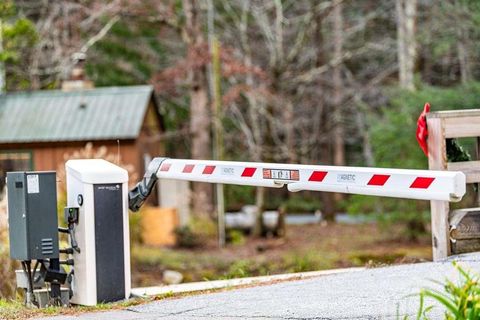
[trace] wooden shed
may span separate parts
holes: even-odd
[[[153,157],[163,155],[164,148],[160,139],[164,129],[162,120],[151,86],[127,86],[125,87],[110,87],[73,91],[51,90],[16,93],[8,93],[0,95],[0,176],[4,179],[6,171],[27,170],[56,170],[62,167],[66,159],[88,144],[92,146],[93,152],[99,148],[103,148],[110,154],[117,155],[121,163],[128,165],[140,176],[144,173],[145,165]]]

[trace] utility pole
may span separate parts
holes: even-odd
[[[208,0],[208,34],[211,57],[210,76],[210,87],[212,99],[213,117],[213,133],[214,143],[213,154],[215,160],[223,160],[223,128],[222,124],[223,114],[221,99],[221,77],[220,54],[220,46],[214,32],[214,9],[212,0]],[[216,183],[215,187],[217,219],[218,227],[218,243],[221,248],[225,246],[226,239],[225,232],[225,215],[224,192],[223,184]]]
[[[213,70],[212,74],[214,90],[213,100],[214,116],[214,156],[216,160],[223,160],[223,129],[222,125],[223,113],[221,102],[221,83],[220,54],[220,48],[218,40],[214,37],[212,44],[212,60]],[[216,184],[217,215],[218,219],[219,246],[222,247],[225,245],[225,216],[224,191],[223,184]]]

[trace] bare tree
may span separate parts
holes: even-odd
[[[384,56],[386,51],[389,59],[396,52],[393,42],[385,41],[385,37],[378,37],[380,43],[356,42],[355,37],[367,28],[368,23],[383,13],[383,7],[358,18],[346,27],[343,22],[343,1],[262,1],[236,1],[222,2],[220,11],[227,13],[218,23],[224,44],[231,46],[236,56],[241,57],[245,65],[259,66],[266,76],[260,77],[247,73],[228,77],[230,88],[227,92],[227,115],[232,115],[244,137],[238,141],[247,147],[250,159],[257,161],[278,161],[319,163],[345,165],[345,147],[347,136],[345,124],[350,123],[363,127],[356,137],[348,136],[349,141],[358,141],[367,136],[363,118],[348,117],[349,112],[373,87],[370,82],[354,79],[355,88],[348,88],[344,80],[347,69],[345,61],[351,63],[354,58],[377,60],[372,51]],[[376,72],[385,71],[382,79],[396,72],[396,68],[381,69],[367,65],[359,76],[371,79],[377,84]],[[324,213],[334,213],[334,205],[331,194],[323,194]],[[257,204],[263,204],[263,190],[257,189]],[[366,156],[372,157],[369,147],[366,142]],[[355,45],[344,48],[347,40]]]
[[[193,159],[207,159],[211,158],[211,125],[208,98],[208,86],[206,70],[206,66],[204,65],[189,69],[187,77],[189,85],[190,109],[190,130],[192,142],[191,152]],[[187,56],[189,60],[195,61],[201,59],[206,44],[203,33],[203,27],[202,16],[200,11],[199,2],[194,0],[183,0],[183,8],[185,16],[185,25],[183,34],[185,42],[187,46]],[[213,191],[211,185],[202,183],[193,183],[193,208],[195,212],[201,214],[210,213],[213,211],[212,194]]]
[[[72,58],[73,54],[79,52],[86,53],[93,45],[104,37],[118,20],[123,11],[128,11],[121,0],[79,2],[71,0],[49,1],[20,0],[15,2],[19,9],[35,23],[39,40],[31,51],[30,60],[25,66],[29,66],[26,72],[30,75],[31,89],[38,89],[50,86],[58,86],[60,81],[68,76],[75,62]]]

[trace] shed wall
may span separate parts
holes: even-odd
[[[59,167],[64,165],[65,161],[72,157],[73,154],[85,147],[83,146],[61,146],[59,147],[38,147],[33,150],[34,166],[34,170],[57,170]],[[120,154],[120,163],[131,165],[137,170],[142,169],[139,162],[137,149],[134,143],[124,144],[120,143],[120,152],[118,152],[118,146],[114,141],[109,143],[99,144],[93,144],[93,151],[94,155],[98,151],[100,147],[106,147],[107,150],[107,154],[115,155]]]

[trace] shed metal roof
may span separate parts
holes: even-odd
[[[130,86],[128,87],[110,87],[68,92],[59,90],[51,90],[16,93],[9,93],[0,95],[0,143],[14,143],[72,141],[84,141],[122,139],[134,139],[138,137],[150,101],[153,97],[153,88],[149,86]]]

